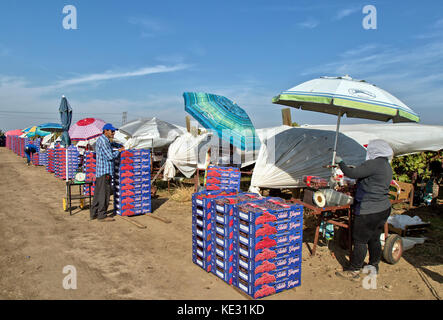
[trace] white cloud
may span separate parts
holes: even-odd
[[[351,8],[347,8],[339,10],[336,14],[334,18],[334,20],[340,20],[357,12],[361,10],[361,8],[359,7],[353,7]]]
[[[45,86],[35,86],[23,77],[0,76],[0,129],[7,130],[25,127],[39,123],[59,121],[58,108],[60,102],[59,89],[90,83],[95,83],[108,80],[144,76],[156,73],[172,72],[185,69],[187,65],[180,64],[173,66],[161,66],[147,67],[132,71],[120,72],[109,72],[79,76],[75,78],[62,80],[56,83]],[[66,95],[74,110],[74,122],[89,115],[102,118],[109,121],[121,121],[121,116],[117,114],[128,110],[128,117],[139,115],[149,116],[153,114],[168,116],[180,120],[176,109],[179,98],[171,99],[166,96],[163,100],[149,96],[145,99],[140,100],[120,99],[96,99],[83,101],[71,98]],[[5,111],[28,112],[22,114]]]
[[[429,27],[429,31],[421,34],[415,35],[412,37],[415,39],[425,40],[429,40],[435,38],[442,38],[443,36],[443,18],[436,21]]]
[[[443,62],[443,43],[439,41],[432,41],[423,45],[402,49],[387,45],[375,44],[365,45],[345,51],[336,61],[328,63],[305,70],[301,75],[314,77],[323,75],[338,76],[348,74],[355,78],[366,80],[390,92],[411,107],[420,115],[423,123],[436,124],[443,124],[443,113],[437,112],[443,104],[443,98],[441,91],[443,84],[443,73],[441,69]]]
[[[342,57],[348,58],[351,57],[358,56],[363,54],[367,54],[369,52],[373,51],[379,47],[379,45],[375,44],[367,44],[356,48],[353,48],[344,52],[339,55]]]
[[[313,19],[309,19],[305,21],[297,24],[299,27],[304,28],[311,29],[316,28],[319,24],[319,22]]]
[[[141,37],[147,38],[151,38],[156,36],[170,32],[170,28],[163,23],[157,20],[158,19],[143,17],[144,18],[132,17],[130,18],[129,19],[129,23],[133,25],[138,26],[141,30]]]
[[[62,80],[50,87],[58,88],[81,84],[92,82],[104,81],[106,80],[117,79],[150,75],[151,74],[172,72],[182,70],[188,68],[189,66],[185,64],[179,64],[174,66],[169,66],[159,65],[152,67],[145,67],[137,70],[124,72],[115,72],[109,71],[102,73],[86,75],[75,78],[70,79]]]

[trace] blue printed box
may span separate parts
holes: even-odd
[[[301,255],[302,249],[302,240],[284,244],[282,244],[277,246],[269,247],[264,248],[255,250],[255,248],[251,248],[243,244],[239,244],[237,250],[240,258],[244,258],[249,259],[255,261],[267,260],[283,256],[289,254],[294,254]]]
[[[209,250],[209,251],[204,248],[199,246],[195,243],[193,243],[192,246],[192,252],[200,257],[204,259],[208,262],[212,262],[212,257],[213,255],[212,250]]]
[[[150,204],[146,206],[145,206],[142,208],[124,209],[116,209],[116,213],[119,215],[124,216],[133,216],[146,214],[151,212],[151,209]]]
[[[115,196],[116,194],[117,198],[126,197],[143,196],[147,196],[150,194],[150,190],[146,189],[138,188],[133,188],[135,189],[127,190],[116,190],[115,192]]]
[[[195,235],[200,236],[200,237],[209,241],[213,238],[213,234],[211,230],[208,230],[200,226],[195,223],[193,223],[192,226],[192,234]]]
[[[225,225],[218,222],[213,221],[213,226],[212,224],[213,229],[216,233],[221,234],[221,235],[229,238],[233,238],[234,236],[234,231],[233,220],[231,220],[232,224]]]
[[[136,202],[126,203],[120,203],[117,201],[115,201],[115,207],[119,209],[124,209],[128,208],[129,209],[141,208],[145,208],[149,209],[150,206],[149,203],[145,202],[140,202],[142,201]],[[126,206],[128,207],[125,207]]]
[[[214,255],[212,260],[214,267],[216,266],[231,273],[233,272],[234,268],[236,265],[236,263],[234,259],[234,255],[232,254],[230,255],[226,258],[223,257],[214,253],[214,251],[211,253]]]
[[[238,242],[256,250],[259,249],[268,248],[280,245],[298,241],[302,240],[302,232],[293,230],[289,232],[280,233],[272,235],[256,237],[246,234],[238,233]]]
[[[220,278],[227,283],[231,285],[232,284],[234,284],[234,272],[229,272],[229,270],[224,270],[223,268],[219,267],[216,264],[215,266],[213,261],[212,260],[211,272]]]
[[[295,219],[278,220],[273,222],[267,222],[262,224],[258,224],[250,223],[241,219],[234,218],[234,227],[236,231],[246,234],[250,237],[255,237],[266,236],[286,232],[292,232],[301,231],[303,227],[303,221],[301,218]]]
[[[207,251],[210,252],[213,250],[213,241],[210,239],[208,240],[201,237],[195,234],[195,235],[192,236],[192,244],[202,248]]]
[[[135,189],[146,190],[151,190],[151,185],[148,183],[134,183],[136,182],[129,184],[117,184],[115,185],[116,189],[124,191],[125,190],[131,190],[131,191]]]
[[[205,187],[206,187],[207,190],[214,191],[225,191],[235,189],[236,192],[238,192],[239,188],[240,185],[236,186],[237,185],[220,185],[211,183],[207,183]]]
[[[225,247],[216,242],[215,242],[213,246],[214,253],[219,256],[225,259],[233,260],[235,258],[236,254],[234,251],[234,243]]]
[[[278,282],[283,279],[287,278],[291,278],[298,277],[301,272],[301,264],[299,263],[297,264],[287,265],[283,267],[279,267],[263,272],[257,273],[252,270],[245,270],[240,264],[237,273],[238,277],[244,281],[254,285],[255,287],[260,286],[264,284],[268,284]]]
[[[193,253],[192,255],[192,259],[193,263],[197,265],[207,272],[210,272],[212,268],[212,261],[208,261],[205,259]]]
[[[214,200],[215,202],[215,210],[220,213],[229,214],[229,216],[234,216],[235,212],[236,206],[242,203],[248,202],[252,202],[264,199],[264,198],[257,194],[253,193],[240,193],[233,196],[228,196],[220,197]]]
[[[213,232],[213,238],[216,244],[221,246],[230,250],[235,250],[237,246],[237,242],[235,240],[235,234],[233,238],[226,237],[219,234]]]
[[[268,296],[281,292],[285,290],[300,286],[301,282],[301,272],[299,275],[295,275],[291,277],[284,278],[274,283],[270,283],[257,286],[242,279],[237,277],[237,285],[239,289],[240,289],[255,299],[259,299]]]
[[[205,209],[209,209],[211,208],[213,203],[212,200],[220,196],[234,195],[237,194],[237,191],[232,189],[228,189],[226,190],[206,190],[196,193],[195,192],[192,196],[192,201],[194,205],[204,207]]]
[[[280,256],[270,259],[255,261],[254,259],[250,259],[246,258],[241,255],[235,257],[236,261],[244,274],[250,274],[254,275],[275,270],[280,270],[280,269],[298,265],[301,265],[302,259],[301,252],[297,253],[293,253]],[[247,280],[246,278],[243,279]]]
[[[208,231],[209,232],[211,232],[212,226],[212,221],[210,220],[204,219],[196,215],[193,215],[192,218],[192,224],[196,226],[200,227]]]
[[[212,210],[205,210],[201,207],[197,206],[193,206],[192,209],[192,213],[193,217],[194,215],[206,220],[209,221],[212,219],[212,214],[213,214]]]
[[[303,209],[297,206],[290,206],[275,210],[269,208],[270,204],[265,200],[256,200],[258,201],[243,203],[238,208],[238,218],[246,221],[250,223],[259,224],[270,222],[273,222],[278,220],[295,219],[303,218]]]

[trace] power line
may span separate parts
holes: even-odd
[[[59,113],[57,112],[48,112],[30,111],[8,111],[0,110],[0,113],[5,113],[24,114],[35,114],[33,113],[42,114],[50,114]],[[121,115],[121,113],[100,112],[99,112],[72,112],[75,114],[98,114],[115,115]]]

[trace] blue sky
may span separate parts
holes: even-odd
[[[257,128],[281,125],[281,106],[272,104],[271,97],[302,82],[321,76],[339,76],[348,74],[357,79],[364,79],[392,93],[418,113],[423,124],[443,125],[443,2],[433,0],[411,1],[311,1],[268,1],[262,0],[226,1],[161,1],[48,0],[42,1],[7,0],[0,2],[0,129],[8,130],[60,119],[57,112],[61,96],[65,94],[74,110],[74,121],[91,115],[121,126],[122,111],[128,112],[128,120],[143,116],[157,118],[184,126],[186,116],[182,94],[186,91],[201,91],[224,95],[237,103],[246,110]],[[301,124],[336,124],[334,116],[292,109],[292,119]],[[365,14],[361,11],[365,5],[374,5],[377,10],[377,30],[365,30],[361,24]],[[62,11],[65,5],[74,5],[77,10],[77,30],[64,30],[62,23],[65,16]],[[341,124],[364,123],[369,121],[344,118]]]

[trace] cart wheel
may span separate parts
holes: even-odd
[[[402,239],[399,235],[395,234],[391,234],[393,235],[389,235],[385,243],[383,250],[383,256],[386,261],[390,264],[396,264],[400,259],[402,255],[403,251]]]
[[[67,202],[66,198],[63,198],[63,209],[64,211],[68,211]]]
[[[82,209],[83,210],[85,206],[84,199],[80,199],[80,207],[79,205],[80,209]]]

